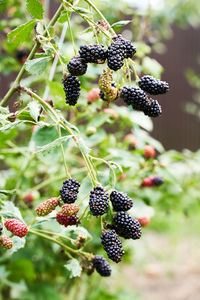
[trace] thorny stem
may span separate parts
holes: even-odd
[[[0,104],[0,106],[4,106],[8,101],[13,94],[15,93],[22,78],[25,72],[25,65],[23,65],[14,82],[9,90],[2,100]],[[47,28],[48,29],[55,24],[59,17],[63,9],[63,6],[62,3],[51,20],[48,25]],[[27,59],[27,61],[32,59],[34,56],[40,45],[40,43],[38,42],[36,42],[31,51]],[[47,31],[45,29],[44,34],[45,37],[47,35]]]

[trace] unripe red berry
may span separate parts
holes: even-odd
[[[60,199],[55,197],[54,197],[52,198],[51,198],[41,203],[35,210],[35,212],[36,212],[38,216],[45,216],[52,212],[59,204],[60,203]]]
[[[26,236],[28,232],[28,230],[27,226],[23,223],[15,219],[7,219],[4,224],[4,225],[7,229],[8,230],[13,233],[13,234],[17,236],[22,237]]]
[[[10,237],[6,236],[2,236],[1,238],[0,236],[0,244],[4,249],[8,249],[7,250],[12,248],[14,244]]]
[[[29,194],[24,197],[24,202],[28,203],[33,202],[34,198],[33,194]]]
[[[144,157],[147,158],[154,158],[156,154],[155,148],[154,147],[150,145],[146,145],[144,148]]]
[[[142,180],[142,185],[146,187],[149,187],[153,185],[152,178],[151,177],[147,177]]]
[[[93,88],[87,95],[88,104],[90,104],[97,101],[100,97],[99,92],[100,94],[100,89],[98,88]]]
[[[104,113],[109,114],[111,115],[111,119],[114,120],[118,118],[118,114],[114,109],[110,108],[105,108],[103,111]]]
[[[125,179],[126,179],[126,173],[122,173],[119,177],[119,181],[121,181]]]
[[[62,206],[62,208],[61,213],[62,213],[68,216],[76,215],[78,213],[79,209],[79,208],[76,204],[72,203],[70,204],[66,204]]]
[[[149,217],[144,216],[142,217],[137,218],[137,219],[142,227],[143,227],[147,226],[150,222],[151,221]]]
[[[60,212],[59,211],[56,215],[56,221],[60,224],[65,226],[66,227],[70,225],[76,225],[80,222],[79,221],[78,217],[74,215],[70,216],[67,216],[67,215]]]

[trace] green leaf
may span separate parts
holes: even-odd
[[[114,27],[112,28],[117,27],[115,28],[119,27],[122,27],[132,22],[132,20],[123,20],[112,24],[111,27]]]
[[[105,114],[105,113],[103,114],[99,114],[97,118],[94,118],[89,122],[88,127],[93,127],[97,128],[99,127],[109,120],[110,117],[109,114]]]
[[[67,22],[68,14],[68,12],[67,11],[63,11],[61,15],[58,20],[58,22],[63,24],[63,23]]]
[[[71,259],[69,263],[63,266],[69,271],[69,278],[80,277],[82,270],[82,269],[78,260],[76,259]]]
[[[24,221],[21,214],[19,210],[13,203],[14,202],[8,201],[1,201],[0,203],[1,211],[1,215],[4,217],[10,217],[18,219],[23,222],[24,222]]]
[[[147,73],[145,74],[149,74],[157,78],[160,78],[160,76],[164,69],[163,68],[160,64],[160,63],[156,61],[156,60],[146,56],[143,60],[142,65],[142,72]]]
[[[50,143],[44,146],[39,148],[40,149],[35,152],[37,154],[42,152],[44,153],[42,154],[47,153],[55,148],[59,146],[64,142],[65,142],[69,139],[73,137],[70,135],[66,136],[65,136],[57,138],[57,139]]]
[[[27,0],[26,3],[27,10],[32,16],[33,17],[37,19],[43,19],[43,15],[44,11],[42,3],[38,0]]]
[[[39,103],[35,100],[31,101],[28,105],[28,106],[30,110],[30,114],[33,119],[37,122],[39,118],[40,112],[41,107],[40,107]]]
[[[8,256],[9,255],[11,255],[15,252],[22,248],[24,248],[26,241],[26,239],[25,238],[21,238],[17,236],[15,236],[12,238],[14,245],[9,251],[7,251]]]
[[[39,75],[43,73],[44,72],[46,68],[48,63],[52,58],[51,56],[47,56],[47,57],[36,58],[36,59],[26,61],[25,65],[25,69],[31,74],[35,75]]]
[[[92,12],[87,9],[80,7],[74,7],[74,9],[75,9],[77,13],[84,14],[91,14]]]
[[[65,100],[64,101],[65,97],[65,93],[63,87],[63,85],[62,84],[58,82],[48,81],[48,82],[50,89],[51,94],[54,98],[54,103],[55,107],[62,108],[63,108],[63,104]]]
[[[30,40],[30,36],[32,31],[34,27],[36,22],[35,20],[32,20],[28,22],[19,26],[10,32],[8,34],[8,39],[9,43],[13,44],[16,48],[20,43],[27,41],[28,40]]]
[[[22,120],[17,120],[14,122],[9,123],[4,126],[3,125],[0,129],[0,131],[4,132],[4,131],[12,129],[19,125],[19,124],[23,122]]]

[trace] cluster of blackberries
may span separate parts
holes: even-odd
[[[120,69],[124,64],[124,58],[132,58],[136,51],[136,49],[131,43],[131,42],[123,38],[122,35],[118,35],[112,39],[114,40],[107,50],[103,45],[87,45],[81,46],[79,51],[79,55],[74,56],[69,62],[67,66],[69,73],[70,73],[64,81],[64,90],[66,94],[66,103],[73,106],[76,104],[80,95],[80,80],[75,76],[81,76],[85,74],[87,70],[87,63],[103,64],[107,60],[108,67],[112,70],[116,71]]]
[[[131,105],[135,110],[143,111],[145,115],[149,116],[150,117],[157,117],[162,114],[162,110],[160,105],[157,100],[155,100],[148,96],[145,92],[149,93],[151,95],[155,95],[162,94],[166,93],[169,89],[169,86],[167,82],[159,80],[147,75],[142,77],[139,82],[139,87],[123,87],[122,92],[121,94],[122,98],[127,105]]]

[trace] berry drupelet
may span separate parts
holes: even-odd
[[[94,257],[93,264],[93,265],[96,270],[101,276],[106,277],[110,276],[111,274],[111,268],[109,264],[103,256],[97,255]]]
[[[123,38],[121,34],[118,34],[117,36],[112,39],[116,42],[122,43],[125,47],[125,51],[124,56],[126,58],[132,58],[136,52],[136,48],[134,46],[130,41],[125,39],[126,38]]]
[[[87,64],[83,58],[82,58],[78,55],[76,56],[75,56],[71,59],[67,65],[68,70],[71,75],[76,76],[80,76],[85,74],[87,70]]]
[[[115,230],[112,230],[108,231],[108,230],[104,232],[103,233],[101,237],[102,243],[104,249],[107,253],[108,257],[112,260],[117,263],[121,261],[122,259],[123,254],[125,253],[122,247],[122,245],[121,241],[118,236]]]
[[[143,111],[145,115],[149,116],[150,117],[157,117],[161,115],[162,113],[162,109],[160,105],[157,100],[149,99],[150,101],[146,107],[145,107]]]
[[[111,196],[110,194],[110,199],[112,203],[114,211],[126,211],[130,209],[133,205],[133,202],[131,198],[130,198],[124,193],[116,191],[112,191]]]
[[[63,182],[63,185],[60,191],[60,196],[64,203],[74,203],[76,201],[78,192],[79,192],[80,183],[74,179],[72,178],[70,178]]]
[[[107,61],[108,67],[112,70],[116,71],[120,69],[124,64],[125,47],[122,43],[117,41],[118,42],[113,42],[108,48],[108,57]]]
[[[145,76],[144,76],[140,79],[139,84],[140,88],[148,93],[152,95],[164,94],[168,92],[169,89],[169,85],[166,81],[162,81],[154,78],[154,77],[147,75]]]
[[[92,215],[97,216],[104,215],[102,214],[106,213],[108,206],[108,197],[109,197],[107,192],[102,187],[98,186],[97,187],[93,187],[95,188],[90,192],[90,198],[89,202],[90,210],[92,214]]]
[[[127,105],[132,105],[132,106],[134,109],[143,111],[147,107],[148,103],[148,100],[144,91],[141,89],[137,87],[125,87],[127,86],[123,87],[122,92],[121,94],[122,98]]]
[[[83,58],[86,61],[84,62],[90,63],[103,64],[107,58],[108,50],[104,48],[104,46],[100,44],[101,45],[85,45],[80,47],[79,53],[82,59]]]
[[[117,213],[116,214],[114,218],[114,227],[116,231],[118,234],[126,239],[139,239],[141,236],[141,226],[138,220],[134,219],[128,214],[122,211],[121,211]]]
[[[73,106],[76,105],[77,102],[80,95],[80,82],[78,78],[69,74],[66,79],[65,79],[63,83],[64,83],[64,89],[66,96],[66,103]]]

